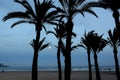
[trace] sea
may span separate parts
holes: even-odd
[[[32,69],[32,67],[28,66],[30,67],[26,66],[28,67],[24,66],[26,67],[21,66],[23,67],[18,66],[20,67],[0,67],[0,71],[31,71]],[[38,71],[58,71],[58,70],[57,66],[40,66],[42,67],[38,67]],[[88,71],[88,66],[72,66],[72,71]],[[101,71],[115,71],[115,66],[100,66],[99,69]],[[93,65],[92,68],[93,72],[95,69],[95,68]],[[62,70],[64,70],[64,68],[62,65]]]

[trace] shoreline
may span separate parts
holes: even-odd
[[[0,80],[31,80],[31,71],[7,71],[5,72],[0,72]],[[51,80],[49,79],[54,80],[58,80],[58,75],[57,71],[38,71],[38,80]],[[72,71],[71,76],[71,80],[88,80],[89,76],[88,78],[88,71]],[[116,76],[114,71],[100,71],[101,79],[102,80],[116,80]],[[93,80],[96,80],[95,73],[95,71],[92,72],[93,78]]]

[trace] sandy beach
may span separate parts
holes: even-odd
[[[7,72],[0,72],[0,80],[31,80],[31,72],[27,71],[11,71]],[[39,76],[39,79],[37,80],[58,80],[57,72],[55,71],[40,71],[42,72],[38,72]],[[88,72],[86,71],[75,71],[73,72],[72,72],[71,76],[71,80],[88,80]],[[104,72],[106,71],[100,73],[101,75],[101,79],[104,80],[116,80],[116,77],[115,72],[110,71],[108,72],[109,71]],[[93,80],[97,80],[95,78],[95,72],[93,72]]]

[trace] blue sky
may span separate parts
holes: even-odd
[[[21,6],[13,2],[13,0],[1,0],[0,3],[0,43],[0,63],[1,63],[12,66],[31,66],[32,62],[33,54],[33,50],[31,46],[28,44],[32,41],[31,40],[35,38],[35,34],[34,25],[27,24],[23,24],[19,25],[12,29],[10,27],[12,23],[18,19],[14,19],[4,22],[3,23],[2,18],[8,13],[14,11],[20,11],[25,9]],[[108,36],[107,32],[109,29],[113,29],[115,25],[114,22],[114,20],[112,16],[112,11],[110,10],[106,10],[98,8],[92,8],[99,17],[100,18],[97,18],[91,14],[85,13],[85,17],[81,16],[83,15],[77,15],[74,19],[73,21],[75,25],[74,30],[77,34],[77,38],[76,38],[73,40],[75,44],[79,43],[80,41],[81,36],[83,36],[85,30],[88,31],[94,30],[101,35],[102,34],[104,33],[104,36],[102,37],[106,38]],[[57,65],[56,56],[56,48],[53,46],[57,43],[57,39],[54,36],[50,35],[48,36],[46,36],[46,42],[52,43],[50,44],[51,48],[48,48],[43,51],[39,53],[39,58],[38,62],[39,66],[52,66]],[[112,49],[108,45],[103,51],[98,54],[98,57],[99,65],[114,65],[114,59]],[[85,50],[81,48],[78,48],[78,49],[72,52],[72,65],[76,66],[82,66],[87,65],[87,55]],[[46,27],[50,27],[47,29],[52,29],[52,26],[50,25],[46,25]],[[118,54],[119,60],[119,64],[120,62],[120,49]],[[61,56],[62,62],[63,65],[64,61],[64,60],[62,56]],[[92,59],[92,63],[94,63],[93,60],[93,55],[91,55]],[[33,4],[32,1],[33,0],[29,0],[31,4]],[[42,33],[43,36],[45,36],[44,31]],[[58,4],[57,2],[54,3]]]

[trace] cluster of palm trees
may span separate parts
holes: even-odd
[[[89,74],[89,80],[92,80],[92,76],[91,72],[92,72],[91,68],[90,55],[91,52],[94,53],[94,57],[96,73],[96,78],[97,80],[101,80],[100,74],[99,72],[99,68],[97,60],[97,54],[108,44],[110,44],[113,48],[114,55],[115,61],[116,70],[117,80],[120,80],[119,73],[119,67],[117,55],[117,49],[120,45],[120,36],[117,34],[120,34],[119,14],[118,10],[120,7],[120,1],[118,0],[112,1],[114,0],[101,0],[97,2],[90,2],[88,3],[84,0],[59,0],[60,6],[60,7],[53,4],[52,0],[42,0],[44,1],[37,0],[33,0],[34,4],[34,8],[27,0],[13,0],[17,3],[21,4],[26,10],[27,11],[18,11],[9,13],[2,19],[5,21],[9,19],[18,18],[20,18],[20,20],[14,23],[13,24],[11,27],[12,28],[17,25],[23,23],[35,24],[36,38],[35,37],[30,44],[33,48],[34,50],[33,62],[32,67],[32,80],[38,80],[37,66],[38,62],[38,52],[48,47],[49,43],[45,44],[44,43],[45,38],[41,39],[41,31],[44,29],[47,33],[47,34],[51,33],[55,35],[58,40],[57,49],[57,56],[58,68],[59,74],[58,72],[59,78],[59,80],[62,80],[62,74],[60,58],[60,54],[62,53],[64,57],[65,66],[64,71],[64,80],[70,80],[71,74],[71,51],[80,46],[86,49],[88,54]],[[87,34],[85,33],[84,37],[81,38],[81,41],[79,45],[71,46],[73,42],[72,43],[72,38],[76,36],[76,35],[73,31],[74,24],[73,22],[73,18],[79,13],[85,17],[84,12],[87,12],[97,17],[98,18],[97,14],[91,9],[93,7],[98,7],[107,9],[108,8],[112,10],[113,12],[113,17],[115,20],[116,26],[113,32],[113,34],[111,30],[109,31],[108,32],[109,35],[108,40],[103,39],[101,34],[100,36],[92,31]],[[50,24],[56,26],[54,29],[54,31],[47,31],[46,28],[47,28],[45,24]]]

